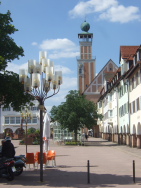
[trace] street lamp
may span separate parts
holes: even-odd
[[[27,126],[28,120],[31,120],[33,116],[32,117],[32,112],[29,110],[27,109],[29,108],[25,108],[21,110],[21,116],[23,121],[22,122],[24,121],[26,125],[26,155],[27,153]]]
[[[62,84],[62,71],[55,71],[54,73],[54,62],[50,61],[50,59],[47,59],[47,52],[43,51],[42,50],[39,54],[39,62],[38,62],[35,60],[29,60],[28,63],[28,71],[24,69],[20,69],[19,77],[19,81],[24,84],[24,91],[28,93],[33,96],[34,96],[35,99],[39,101],[40,117],[40,164],[40,181],[43,181],[43,117],[44,105],[44,101],[48,98],[49,98],[58,93],[60,89],[60,85]],[[51,91],[52,88],[53,92],[54,93],[49,94]]]

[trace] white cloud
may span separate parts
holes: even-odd
[[[82,2],[78,3],[71,11],[69,11],[70,16],[73,18],[79,16],[85,17],[84,16],[84,15],[93,13],[103,11],[107,9],[112,6],[116,6],[117,5],[117,1],[115,0],[99,0],[101,1],[97,0],[88,0],[90,1]]]
[[[59,65],[56,65],[55,67],[55,71],[62,71],[63,75],[66,74],[72,74],[74,72],[72,70],[67,67]]]
[[[41,45],[40,46],[41,49],[44,50],[49,50],[62,49],[66,49],[70,51],[71,50],[72,50],[76,48],[76,45],[70,40],[66,38],[62,39],[51,39],[43,41]]]
[[[138,11],[139,13],[139,9],[136,7],[131,6],[126,8],[127,7],[125,7],[121,5],[117,7],[112,7],[102,14],[100,15],[100,19],[104,19],[108,20],[112,22],[116,22],[125,23],[135,20],[140,20],[140,15],[137,14]]]
[[[37,46],[39,44],[36,42],[32,42],[33,47],[34,46]]]
[[[9,63],[7,67],[6,66],[6,70],[15,72],[15,73],[19,74],[19,69],[27,69],[28,65],[28,63],[25,63],[21,65],[18,65],[13,63]]]
[[[70,89],[72,88],[76,88],[77,86],[77,78],[75,77],[64,77],[63,80],[62,89],[72,90]]]
[[[66,38],[62,39],[54,39],[44,40],[40,46],[39,46],[41,50],[47,50],[49,51],[50,49],[49,58],[53,59],[64,58],[70,58],[75,57],[80,55],[79,51],[79,47],[74,43],[70,40]]]
[[[51,52],[51,55],[50,53],[49,58],[53,59],[64,58],[71,58],[75,57],[80,56],[80,52],[69,52],[65,51],[65,48],[64,51],[59,51],[59,50],[55,52]]]
[[[86,16],[88,14],[98,13],[98,18],[107,20],[113,22],[115,22],[126,23],[134,20],[141,21],[141,15],[138,7],[132,6],[124,7],[126,6],[120,5],[119,6],[119,2],[116,0],[91,0],[83,2],[82,1],[77,4],[73,9],[69,11],[69,15],[73,18],[78,17],[84,17],[84,12]]]

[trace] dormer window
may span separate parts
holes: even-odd
[[[141,49],[139,49],[137,53],[137,61],[141,61]]]
[[[113,70],[110,66],[110,71],[112,71]]]
[[[137,55],[135,55],[134,58],[134,65],[138,64],[137,63]]]

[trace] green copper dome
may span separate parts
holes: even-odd
[[[88,22],[84,21],[81,25],[81,30],[85,32],[89,32],[88,31],[90,28],[90,24]]]

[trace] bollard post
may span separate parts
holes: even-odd
[[[87,162],[87,181],[89,185],[90,183],[90,168],[89,159]]]
[[[135,184],[135,161],[133,159],[133,181]]]

